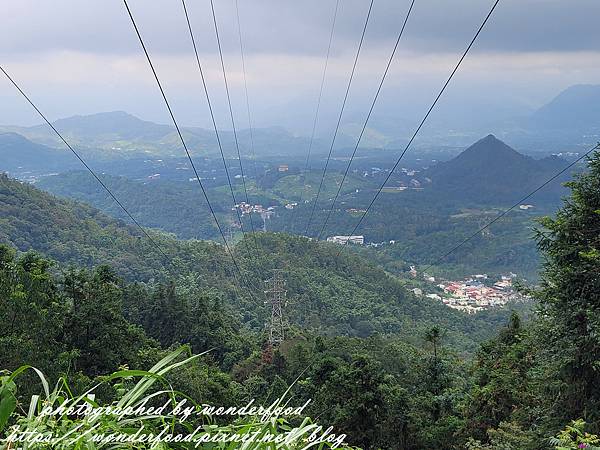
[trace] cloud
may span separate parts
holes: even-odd
[[[41,53],[59,50],[68,50],[81,52],[135,54],[139,49],[122,2],[97,0],[82,2],[75,0],[55,0],[49,3],[33,0],[6,1],[4,15],[9,18],[0,31],[0,53]],[[487,31],[481,37],[479,47],[485,50],[508,51],[578,51],[600,49],[599,31],[594,19],[600,16],[600,3],[595,0],[502,0]],[[247,53],[324,54],[336,0],[283,1],[279,0],[238,0],[245,45]],[[417,0],[406,34],[406,48],[422,51],[447,51],[460,47],[476,28],[491,5],[492,0]],[[172,54],[189,52],[189,44],[180,0],[130,0],[130,5],[142,31],[156,52]],[[375,0],[367,41],[377,45],[394,40],[410,0]],[[368,6],[368,0],[341,0],[334,42],[334,52],[344,52],[355,46]],[[187,4],[202,52],[216,51],[209,0],[192,1],[188,0]],[[228,49],[238,49],[235,0],[217,0],[215,6],[224,46]]]
[[[152,120],[169,122],[122,1],[21,0],[4,2],[5,21],[0,29],[0,62],[56,117],[102,110],[125,109]],[[530,107],[537,106],[573,83],[597,83],[600,78],[600,29],[594,22],[600,15],[600,3],[596,0],[502,0],[447,95],[468,102],[483,94]],[[248,86],[257,125],[309,123],[316,99],[335,0],[238,0],[246,55]],[[427,102],[444,80],[491,5],[491,0],[418,0],[375,114],[396,116],[413,115],[416,108]],[[180,120],[191,125],[208,126],[204,99],[180,0],[130,0],[130,5]],[[376,0],[347,113],[359,117],[373,93],[410,1],[406,0]],[[333,117],[339,104],[368,6],[368,0],[341,0],[326,84],[323,117]],[[209,86],[221,122],[226,125],[223,83],[208,0],[187,1]],[[243,112],[243,84],[234,0],[215,0],[215,6],[225,53],[225,61],[236,111]],[[37,122],[26,110],[8,84],[0,81],[0,100],[10,107],[0,111],[0,123]]]

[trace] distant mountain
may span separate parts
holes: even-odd
[[[432,181],[432,190],[445,198],[456,200],[465,200],[490,204],[503,205],[515,202],[566,166],[567,162],[557,157],[551,157],[537,160],[521,154],[491,134],[474,144],[450,161],[438,164],[425,173]],[[548,185],[529,201],[557,202],[566,191],[560,183],[569,180],[571,173],[566,173],[563,177]]]
[[[0,172],[4,172],[15,173],[21,175],[27,172],[31,172],[65,170],[73,169],[78,163],[70,152],[49,147],[35,143],[16,133],[9,132],[7,133],[0,133]]]
[[[79,115],[57,120],[54,124],[59,130],[65,130],[71,135],[77,136],[81,139],[101,140],[120,139],[132,140],[139,139],[159,139],[172,132],[172,127],[147,121],[142,120],[132,115],[122,111],[117,111],[113,112],[106,112],[83,116]],[[46,129],[46,125],[40,125],[32,129]]]
[[[600,85],[574,85],[563,91],[548,103],[536,111],[529,119],[529,127],[541,130],[575,130],[587,132],[596,132],[600,131]]]
[[[142,120],[123,111],[115,111],[86,115],[79,115],[58,120],[52,123],[71,145],[78,147],[87,156],[96,159],[110,159],[114,157],[125,157],[133,155],[161,153],[173,146],[169,141],[174,129],[170,126]],[[35,142],[50,146],[58,147],[63,145],[59,138],[46,124],[29,127],[4,127],[4,129],[16,132]]]
[[[184,157],[179,136],[173,126],[145,121],[123,111],[113,111],[81,116],[75,116],[58,120],[52,123],[71,144],[78,147],[86,156],[99,160],[135,157],[143,155],[165,157]],[[261,156],[281,155],[284,149],[287,154],[305,152],[308,147],[307,138],[294,136],[281,127],[253,129],[252,141],[249,130],[237,130],[241,154],[248,156],[252,154],[252,142],[256,153]],[[188,147],[193,154],[207,156],[220,156],[214,130],[193,127],[183,127],[182,131]],[[0,127],[0,131],[18,133],[37,143],[58,147],[63,145],[47,124],[30,127],[22,127],[8,126]],[[232,158],[237,156],[233,132],[226,130],[220,130],[220,135],[226,157]]]

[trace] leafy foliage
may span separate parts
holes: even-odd
[[[551,444],[555,446],[555,450],[563,450],[582,449],[597,450],[599,447],[595,444],[600,444],[600,437],[585,432],[585,423],[582,419],[578,419],[571,422],[565,429],[558,433],[556,437],[550,440]]]
[[[597,254],[600,246],[600,156],[596,154],[589,162],[590,171],[569,184],[573,194],[554,218],[544,218],[538,237],[539,246],[546,256],[541,287],[535,294],[542,306],[537,334],[539,352],[541,393],[552,406],[548,411],[550,419],[556,426],[574,417],[582,417],[596,431],[600,430],[600,390],[598,380],[600,352],[600,259]]]
[[[73,396],[66,377],[62,377],[51,392],[47,388],[48,384],[43,374],[35,369],[46,389],[44,397],[32,395],[27,414],[17,414],[15,401],[9,404],[0,401],[0,418],[5,419],[7,414],[15,413],[15,425],[6,431],[7,448],[27,436],[23,447],[33,449],[50,447],[59,450],[65,449],[136,448],[142,449],[209,448],[233,449],[239,447],[238,442],[243,442],[244,449],[273,449],[291,450],[303,448],[309,436],[318,432],[319,426],[305,418],[299,427],[291,428],[284,419],[274,416],[265,421],[257,421],[251,418],[240,419],[231,425],[217,425],[203,422],[205,418],[198,420],[195,413],[187,420],[174,413],[179,401],[190,399],[169,387],[164,377],[179,367],[187,365],[201,355],[193,355],[181,360],[184,347],[168,354],[147,371],[135,370],[121,370],[103,377],[100,384],[113,383],[118,397],[105,405],[96,395],[97,385],[78,396]],[[16,391],[15,380],[28,366],[23,366],[10,375],[0,379],[0,393]],[[220,435],[235,435],[238,440],[214,443],[202,438]],[[68,414],[70,409],[94,411],[94,409],[114,412],[99,414]],[[319,448],[351,448],[343,444],[326,442],[320,443]],[[290,440],[275,441],[275,437],[286,431]],[[152,413],[134,414],[141,409],[152,408]],[[195,404],[191,412],[199,411],[201,405]],[[272,443],[262,443],[261,438],[266,436]],[[0,433],[6,424],[5,420],[0,425]],[[157,390],[155,384],[161,384],[165,387]],[[167,399],[163,406],[161,400]],[[193,440],[186,441],[186,436]]]

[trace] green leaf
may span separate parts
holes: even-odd
[[[16,407],[16,398],[12,390],[5,386],[0,390],[0,431],[2,431]]]

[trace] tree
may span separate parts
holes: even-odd
[[[0,368],[13,369],[21,365],[36,362],[37,366],[53,374],[67,369],[72,355],[68,353],[63,341],[64,319],[68,307],[64,298],[60,293],[49,272],[52,262],[34,253],[28,253],[17,259],[14,251],[6,246],[0,244]]]
[[[438,356],[437,353],[438,347],[440,343],[442,333],[440,327],[435,325],[426,331],[425,337],[425,341],[431,343],[433,347],[434,357],[436,360]]]
[[[71,307],[65,320],[65,332],[67,344],[78,352],[75,369],[83,372],[88,375],[96,375],[113,370],[121,365],[135,363],[138,351],[147,346],[152,345],[141,328],[128,322],[123,315],[123,293],[121,282],[109,266],[101,266],[91,273],[86,270],[69,270],[65,275],[63,282],[63,290],[69,297]]]
[[[384,374],[381,365],[366,355],[357,355],[350,364],[338,364],[337,368],[326,377],[327,381],[323,384],[314,398],[318,400],[323,413],[323,419],[327,418],[344,432],[348,432],[352,443],[363,448],[373,448],[377,442],[382,420],[385,416],[385,403],[383,386]]]
[[[556,427],[574,418],[582,417],[594,432],[600,429],[600,303],[600,154],[596,153],[589,159],[589,171],[568,184],[573,194],[553,218],[544,218],[541,222],[543,227],[537,231],[538,245],[545,257],[544,268],[541,279],[541,287],[534,293],[540,303],[539,326],[537,332],[537,341],[539,349],[537,360],[540,366],[538,383],[545,398],[551,426]]]
[[[474,366],[474,384],[471,390],[466,408],[467,424],[467,432],[471,436],[486,442],[489,438],[489,430],[497,428],[502,422],[507,422],[522,413],[524,408],[531,404],[532,398],[529,372],[532,366],[531,361],[531,346],[527,339],[527,331],[522,329],[519,316],[514,312],[507,326],[499,332],[499,336],[483,344],[477,354]]]

